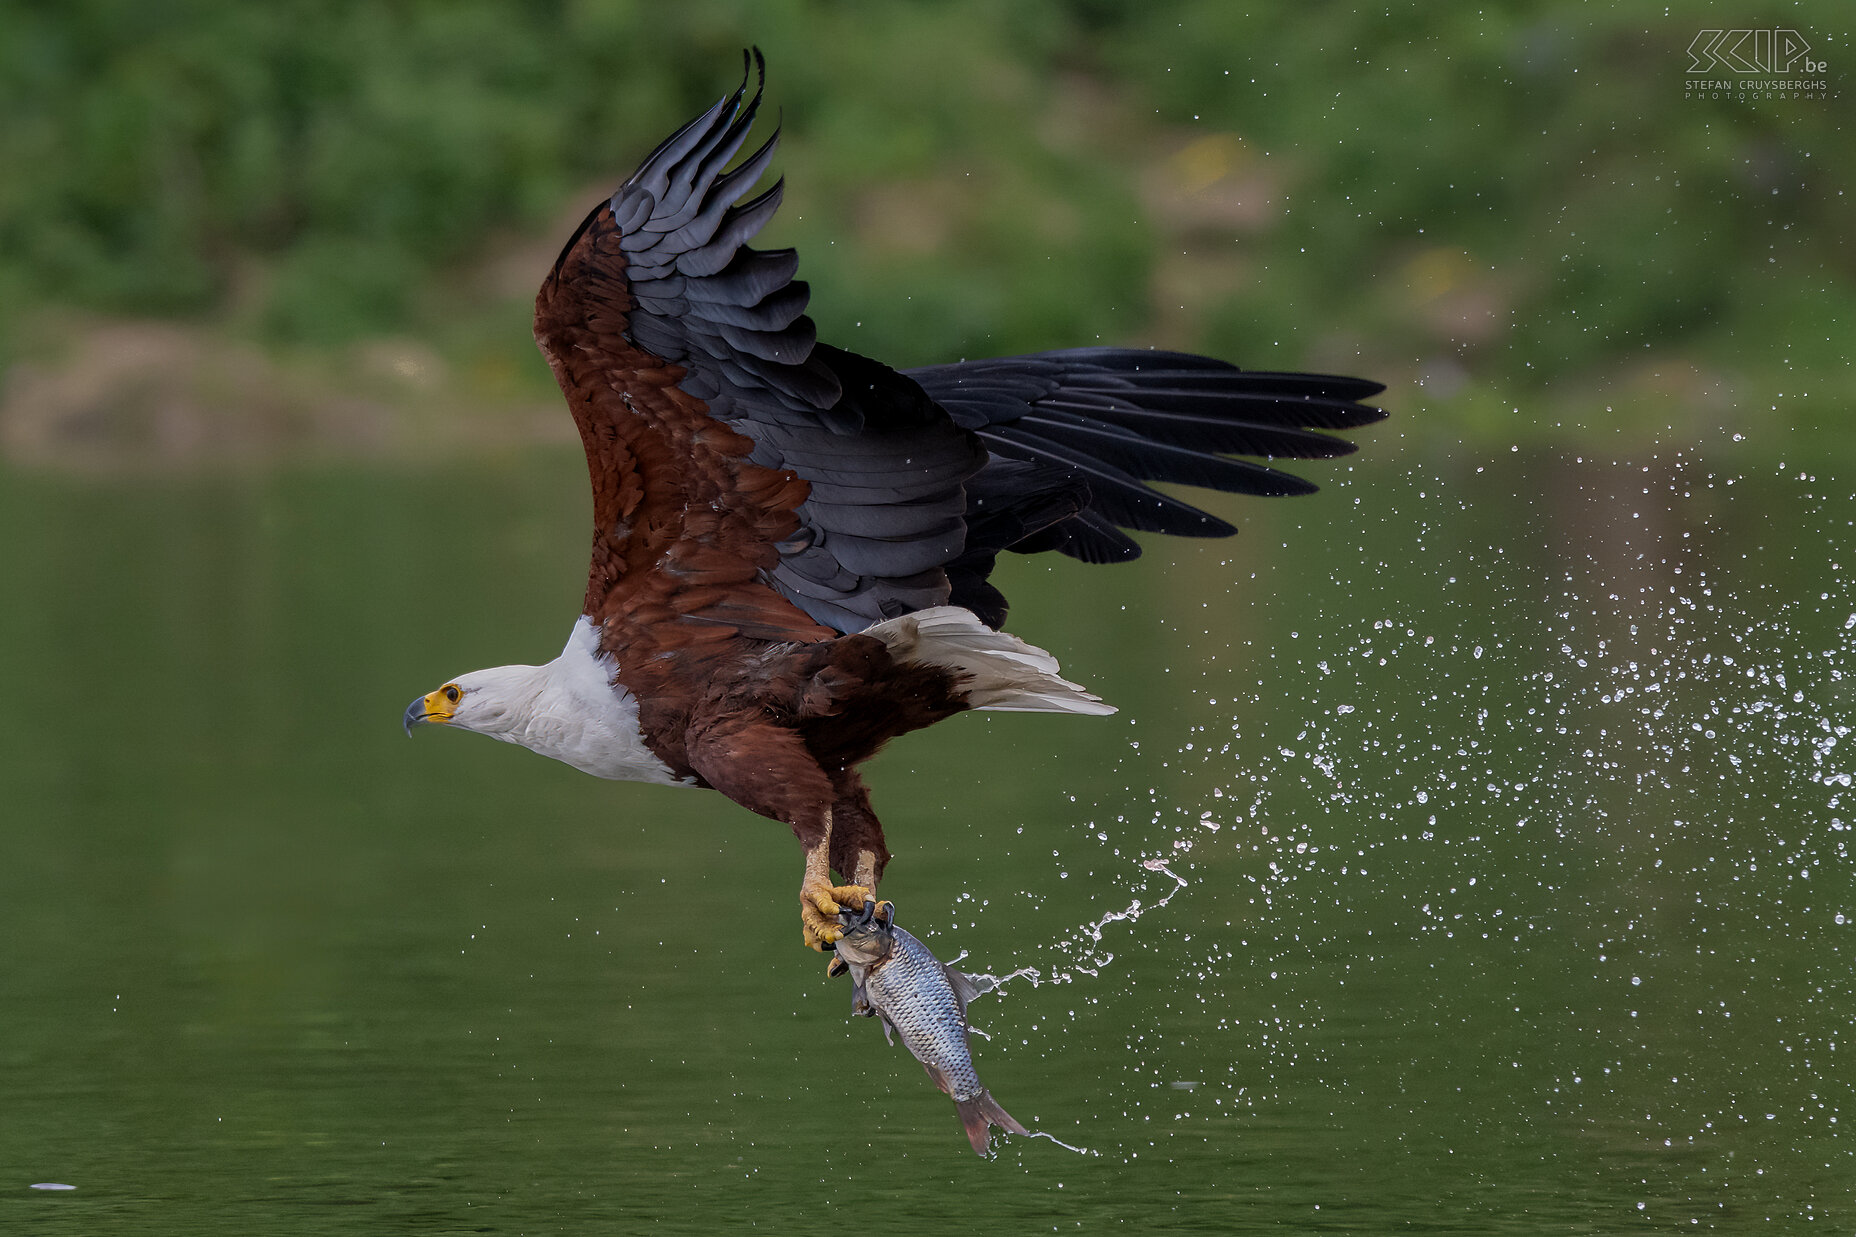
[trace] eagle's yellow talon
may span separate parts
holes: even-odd
[[[841,905],[840,909],[847,907],[853,910],[862,910],[870,894],[868,889],[860,885],[832,886],[829,891],[832,898]]]
[[[851,909],[861,909],[869,893],[861,886],[832,886],[822,880],[802,886],[801,897],[802,943],[807,947],[820,951],[841,938],[844,932],[835,918],[847,904]]]
[[[806,924],[802,929],[802,944],[806,947],[819,952],[824,952],[827,946],[834,944],[840,938],[841,933],[828,929],[815,929]]]

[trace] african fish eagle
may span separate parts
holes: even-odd
[[[1367,425],[1385,414],[1358,401],[1384,388],[1347,377],[1243,371],[1219,360],[1170,352],[1094,347],[900,370],[817,341],[795,252],[746,246],[778,209],[783,181],[742,203],[772,161],[778,132],[732,168],[765,90],[758,50],[756,91],[744,104],[748,81],[670,136],[574,232],[538,293],[533,330],[576,420],[588,461],[595,517],[584,609],[560,655],[543,666],[505,666],[462,675],[410,704],[404,724],[441,723],[521,745],[600,777],[712,788],[752,811],[789,824],[805,851],[800,901],[803,942],[821,950],[837,939],[840,904],[861,909],[890,857],[857,767],[891,739],[970,708],[1108,714],[1113,708],[1061,676],[1051,655],[1001,631],[1008,605],[990,578],[1000,551],[1055,551],[1091,564],[1131,560],[1141,551],[1124,530],[1224,537],[1234,527],[1144,483],[1161,480],[1259,496],[1309,493],[1310,482],[1230,455],[1326,459],[1352,451],[1352,443],[1318,432]]]

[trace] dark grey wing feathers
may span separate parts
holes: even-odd
[[[1179,353],[1109,348],[1084,348],[907,370],[958,423],[976,432],[996,459],[972,483],[982,487],[1000,458],[1073,473],[1086,484],[1089,498],[1081,510],[1004,548],[1028,553],[1051,549],[1092,562],[1121,561],[1138,556],[1140,547],[1119,529],[1217,537],[1234,531],[1228,523],[1149,487],[1155,481],[1259,495],[1302,494],[1317,488],[1298,477],[1229,455],[1271,458],[1329,458],[1350,453],[1354,444],[1316,431],[1358,427],[1384,418],[1382,410],[1357,402],[1384,389],[1377,383],[1336,376],[1248,372],[1214,359]]]
[[[711,414],[724,421],[836,422],[832,410],[841,393],[834,374],[811,356],[816,331],[805,313],[807,289],[791,280],[798,263],[792,252],[760,253],[745,245],[776,212],[782,195],[780,182],[745,203],[740,201],[769,167],[779,139],[777,131],[730,172],[722,170],[746,142],[762,99],[761,87],[748,97],[746,76],[739,87],[660,145],[614,194],[609,205],[620,229],[628,283],[638,309],[629,315],[625,334],[645,352],[688,370],[683,386],[708,404]]]
[[[614,194],[610,209],[625,228],[619,242],[635,307],[624,328],[632,344],[685,372],[678,385],[705,403],[711,415],[754,441],[753,463],[798,474],[812,487],[796,534],[783,543],[769,582],[820,624],[855,632],[889,616],[948,602],[948,568],[965,548],[965,481],[985,463],[984,450],[909,380],[874,362],[819,345],[793,251],[758,251],[747,246],[781,205],[782,183],[742,201],[772,163],[778,132],[727,170],[746,142],[763,95],[742,85],[664,142]]]
[[[995,428],[986,438],[999,450],[1019,449],[1021,459],[1051,461],[1067,466],[1087,482],[1091,496],[1090,509],[1122,527],[1187,536],[1228,536],[1236,531],[1233,526],[1184,502],[1146,486],[1138,475],[1101,458],[1099,454],[1076,449],[1053,439],[1008,425]]]
[[[1243,418],[1245,396],[1206,397],[1201,393],[1187,393],[1215,411],[1194,412],[1156,406],[1160,399],[1180,393],[1143,391],[1143,408],[1132,413],[1110,398],[1083,399],[1073,395],[1048,397],[1038,401],[1039,408],[1126,427],[1152,440],[1182,446],[1198,451],[1283,458],[1320,459],[1350,453],[1354,444],[1308,429],[1291,428]],[[1313,426],[1319,417],[1323,430],[1343,427],[1335,422],[1347,410],[1359,410],[1360,405],[1336,404],[1336,415],[1330,416],[1311,401],[1300,401],[1295,412]],[[1278,400],[1267,400],[1269,411],[1274,411]]]
[[[1226,492],[1270,496],[1313,493],[1318,487],[1302,478],[1270,468],[1182,446],[1087,417],[1038,415],[1033,413],[1013,424],[1027,436],[1036,436],[1048,442],[1065,444],[1083,452],[1097,452],[1117,460],[1124,468],[1143,479],[1168,481]]]

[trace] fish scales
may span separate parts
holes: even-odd
[[[867,998],[902,1038],[905,1047],[927,1067],[940,1073],[952,1098],[958,1102],[972,1099],[984,1091],[971,1060],[966,1017],[943,964],[913,935],[898,927],[892,929],[896,941],[888,960],[871,970],[863,984]]]
[[[833,973],[848,969],[854,980],[853,1013],[881,1017],[889,1042],[892,1032],[900,1033],[904,1046],[921,1062],[932,1080],[952,1098],[975,1153],[987,1155],[991,1125],[1021,1134],[1029,1132],[988,1094],[972,1063],[966,1008],[968,1001],[991,987],[940,962],[922,942],[894,924],[894,904],[871,901],[860,911],[846,911],[839,916],[846,930],[837,944]]]

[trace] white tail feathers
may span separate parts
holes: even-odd
[[[1058,712],[1100,716],[1113,714],[1117,709],[1059,675],[1059,664],[1052,655],[1011,635],[988,628],[969,610],[943,605],[874,624],[863,633],[881,639],[898,662],[935,665],[963,674],[970,704],[975,709]]]

